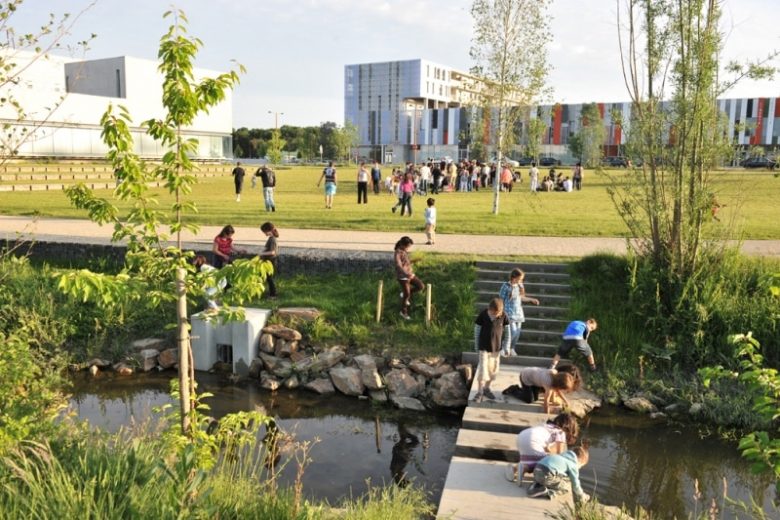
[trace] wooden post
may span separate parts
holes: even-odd
[[[431,319],[431,308],[432,292],[432,288],[431,284],[426,284],[426,304],[425,317],[426,325],[430,325]]]
[[[179,350],[179,377],[180,407],[182,434],[189,437],[190,433],[190,420],[189,415],[191,407],[190,368],[190,363],[191,357],[187,313],[186,289],[185,280],[186,272],[184,268],[177,268],[176,273],[177,315],[178,328],[177,333],[177,342]]]
[[[383,301],[383,280],[380,280],[378,284],[377,302],[376,315],[376,321],[378,324],[381,320]]]

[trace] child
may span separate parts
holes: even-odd
[[[551,366],[552,370],[556,367],[561,357],[567,355],[574,347],[586,357],[588,362],[590,371],[594,373],[597,369],[592,351],[587,341],[591,333],[597,329],[597,323],[595,319],[590,318],[586,321],[573,321],[569,323],[562,336],[562,341],[557,352],[554,357]]]
[[[571,482],[572,491],[576,502],[583,502],[589,500],[590,496],[583,492],[579,480],[579,469],[588,463],[589,457],[587,446],[581,446],[560,454],[550,454],[539,460],[533,472],[534,482],[528,489],[528,496],[535,498],[550,498],[566,492],[565,480],[567,476]]]
[[[510,348],[501,354],[509,356],[514,354],[524,320],[524,313],[522,307],[523,302],[533,303],[538,306],[540,303],[538,299],[525,296],[525,291],[523,283],[525,274],[522,270],[515,268],[510,272],[510,280],[502,285],[499,292],[499,296],[503,301],[505,311],[510,319],[510,327],[511,335]]]
[[[435,199],[431,198],[427,198],[427,207],[424,214],[426,223],[425,227],[425,231],[427,239],[426,245],[434,245],[435,241],[435,233],[437,214],[436,208],[434,207]]]
[[[479,361],[476,374],[478,390],[474,401],[481,402],[484,397],[495,401],[495,396],[490,389],[490,385],[495,378],[500,366],[500,351],[509,347],[510,338],[509,319],[503,310],[503,301],[499,298],[493,298],[489,303],[488,308],[482,311],[475,320],[474,335],[474,346],[479,355]]]
[[[543,405],[545,414],[550,412],[554,400],[556,396],[561,400],[564,406],[568,407],[568,401],[564,394],[579,389],[578,385],[581,381],[578,369],[573,365],[569,365],[570,369],[558,371],[554,369],[548,369],[537,367],[527,367],[520,370],[519,381],[524,395],[523,400],[529,404],[535,402],[538,398],[539,393],[542,389],[545,394]],[[576,374],[571,372],[576,370]]]
[[[413,272],[411,261],[409,257],[408,252],[413,244],[413,240],[407,236],[402,236],[395,246],[394,260],[397,278],[402,290],[400,295],[401,301],[401,309],[400,314],[403,319],[410,320],[409,310],[413,293],[420,291],[424,288],[424,284]]]
[[[213,266],[216,268],[220,268],[232,262],[232,255],[239,253],[243,254],[245,251],[233,247],[233,240],[232,238],[235,233],[234,228],[230,225],[226,225],[214,239],[212,251],[214,256]]]
[[[227,286],[227,280],[224,278],[220,278],[215,282],[213,278],[208,278],[204,286],[204,291],[206,299],[206,311],[215,311],[218,307],[218,303],[215,297],[218,293],[225,290]],[[208,273],[216,270],[213,266],[209,265],[205,256],[201,255],[197,255],[192,261],[193,266],[201,273]]]
[[[269,298],[274,299],[277,297],[277,293],[274,278],[277,268],[278,247],[277,240],[279,234],[273,223],[269,222],[266,222],[261,225],[261,230],[268,238],[265,245],[264,251],[260,253],[260,257],[269,261],[273,267],[273,272],[267,276],[266,280],[269,292]]]
[[[523,473],[532,473],[538,461],[550,454],[560,454],[567,450],[568,446],[576,442],[579,432],[579,428],[576,418],[568,413],[561,413],[554,418],[541,425],[531,427],[523,430],[517,435],[516,442],[519,454],[519,465],[510,464],[506,466],[506,479],[515,483]]]

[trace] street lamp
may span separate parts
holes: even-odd
[[[270,114],[274,114],[275,118],[275,129],[278,130],[278,119],[280,115],[284,115],[284,112],[278,112],[269,110],[268,113]]]

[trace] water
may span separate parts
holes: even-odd
[[[367,488],[367,482],[384,483],[403,477],[423,485],[429,492],[432,502],[438,503],[460,424],[460,414],[413,413],[397,411],[362,400],[336,395],[323,398],[306,391],[269,393],[250,383],[237,386],[222,383],[218,376],[198,373],[199,390],[215,394],[208,401],[213,416],[220,417],[227,413],[261,407],[270,415],[277,417],[282,428],[295,433],[299,441],[317,440],[310,451],[311,462],[303,476],[304,490],[308,497],[336,503],[342,498],[361,495]],[[591,458],[581,475],[584,489],[594,492],[603,503],[633,507],[640,505],[665,518],[686,518],[691,512],[709,508],[712,498],[722,505],[724,477],[728,485],[727,494],[731,499],[756,500],[771,518],[780,518],[780,514],[772,508],[774,488],[770,479],[753,476],[733,445],[716,439],[700,439],[695,429],[655,424],[643,417],[628,415],[615,409],[596,412],[587,420],[584,437],[591,442]],[[108,374],[95,379],[80,375],[75,377],[71,405],[77,416],[96,427],[109,431],[154,417],[152,408],[172,402],[168,394],[169,374],[148,374],[130,378],[115,378]],[[702,498],[694,501],[694,480],[698,480]],[[282,477],[289,482],[293,477],[292,467]],[[730,512],[722,518],[736,518]]]

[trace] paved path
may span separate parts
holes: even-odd
[[[559,237],[438,234],[435,246],[424,246],[426,240],[423,232],[411,232],[410,236],[414,239],[418,250],[446,253],[459,253],[486,256],[508,255],[578,257],[601,252],[621,254],[626,253],[626,240],[622,238],[606,237]],[[88,220],[52,218],[38,219],[20,216],[0,216],[0,238],[13,238],[19,235],[43,241],[97,243],[109,244],[112,231],[111,226],[99,226]],[[280,228],[280,247],[391,252],[401,233],[392,232]],[[780,256],[780,240],[748,240],[741,245],[744,252],[751,255]],[[237,227],[235,239],[238,246],[258,246],[264,244],[265,238],[257,228]],[[198,234],[184,233],[184,242],[210,243],[220,230],[218,226],[202,226]]]

